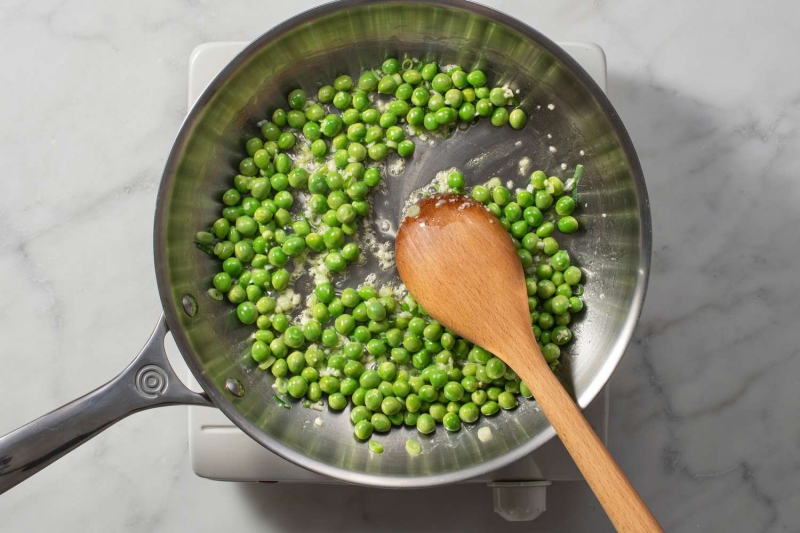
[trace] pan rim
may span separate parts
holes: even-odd
[[[165,165],[157,195],[153,241],[156,276],[160,299],[167,323],[182,356],[193,375],[211,400],[233,423],[257,442],[274,453],[305,469],[349,483],[386,488],[423,488],[464,481],[496,470],[531,453],[556,435],[551,425],[519,447],[482,463],[443,474],[423,476],[388,476],[356,472],[318,461],[282,445],[247,420],[235,407],[231,399],[206,376],[180,324],[177,308],[169,290],[165,251],[168,197],[174,183],[181,154],[202,111],[227,80],[265,44],[281,37],[297,27],[328,15],[364,4],[393,4],[398,0],[343,0],[326,3],[305,11],[277,25],[256,38],[222,69],[203,92],[187,114],[174,141]],[[625,352],[642,311],[649,278],[652,248],[652,226],[648,196],[641,166],[630,136],[605,93],[573,58],[546,36],[519,20],[498,10],[467,0],[426,0],[418,3],[466,11],[507,27],[533,41],[553,55],[584,85],[606,115],[629,163],[638,207],[640,224],[640,257],[631,306],[619,334],[606,359],[586,389],[577,398],[578,405],[583,409],[596,397],[609,380]]]

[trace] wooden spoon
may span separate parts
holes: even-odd
[[[419,211],[413,206],[399,228],[396,241],[396,257],[400,277],[418,302],[435,319],[461,336],[481,346],[506,362],[528,386],[618,531],[625,532],[661,532],[662,528],[585,419],[580,410],[552,372],[542,355],[532,332],[524,275],[515,247],[499,220],[479,203],[462,196],[439,194],[424,199],[418,203]]]

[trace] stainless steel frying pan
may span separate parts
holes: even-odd
[[[417,151],[402,174],[387,176],[388,188],[374,197],[375,229],[381,239],[391,239],[403,200],[436,172],[454,166],[463,169],[472,184],[494,175],[520,179],[519,161],[530,157],[533,167],[568,177],[578,162],[586,166],[578,194],[583,229],[567,242],[575,262],[585,270],[587,311],[575,328],[576,338],[558,375],[585,407],[608,381],[630,338],[643,303],[651,254],[651,228],[646,189],[634,148],[613,107],[589,76],[557,45],[521,22],[485,7],[463,1],[348,1],[328,4],[302,14],[270,30],[245,49],[217,76],[194,106],[180,130],[164,170],[157,201],[154,233],[155,267],[164,314],[142,352],[117,378],[91,393],[0,438],[0,494],[133,412],[164,405],[186,404],[216,406],[257,442],[292,462],[319,473],[353,483],[386,487],[415,487],[451,483],[492,471],[531,452],[555,434],[533,401],[480,423],[492,427],[494,439],[480,443],[475,427],[452,435],[440,430],[426,438],[409,429],[396,429],[382,438],[387,451],[378,457],[353,438],[347,413],[324,413],[324,429],[303,423],[319,414],[296,404],[287,410],[274,401],[271,375],[257,371],[247,355],[252,329],[237,322],[231,306],[205,296],[218,262],[195,248],[193,235],[218,217],[221,193],[228,188],[246,140],[257,131],[256,123],[285,101],[286,93],[299,85],[315,95],[318,82],[380,64],[385,57],[408,53],[445,64],[478,65],[489,71],[490,79],[517,89],[531,120],[521,133],[480,123],[448,140],[417,140]],[[165,357],[163,339],[168,329],[205,394],[192,393],[176,376]],[[413,458],[404,451],[404,442],[412,436],[422,441],[424,454]],[[376,267],[372,261],[350,277],[354,281]]]

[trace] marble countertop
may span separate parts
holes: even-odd
[[[628,352],[611,381],[610,449],[668,531],[795,531],[800,529],[800,339],[797,271],[800,264],[800,73],[796,69],[800,12],[792,0],[731,4],[720,2],[569,1],[559,2],[486,1],[559,40],[597,42],[608,53],[608,93],[638,148],[650,193],[654,231],[653,269],[644,313]],[[4,434],[110,379],[132,359],[153,328],[160,309],[152,265],[150,221],[161,169],[185,112],[188,56],[194,47],[208,41],[250,40],[278,22],[318,3],[309,1],[143,2],[108,3],[97,0],[5,0],[0,6],[0,181],[0,244],[0,434]],[[195,477],[188,462],[186,409],[157,409],[131,417],[0,498],[0,528],[4,531],[174,531],[367,529],[497,531],[610,531],[609,523],[582,482],[554,486],[548,495],[548,511],[533,524],[508,524],[492,514],[488,489],[478,485],[399,493],[371,489],[217,483]],[[414,522],[397,517],[396,505],[416,511]]]

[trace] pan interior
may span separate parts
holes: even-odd
[[[272,375],[258,371],[248,354],[253,327],[240,325],[229,303],[212,301],[206,294],[219,262],[195,248],[193,235],[219,217],[221,193],[229,187],[243,153],[244,140],[258,134],[258,122],[267,119],[278,105],[284,108],[287,92],[299,86],[312,96],[320,85],[345,72],[356,77],[361,70],[379,65],[386,58],[410,54],[421,59],[484,69],[492,83],[518,89],[521,104],[530,118],[524,131],[492,127],[486,119],[448,139],[416,139],[417,149],[401,170],[391,157],[387,162],[386,187],[373,196],[373,218],[367,222],[379,241],[392,242],[403,203],[411,192],[430,181],[439,171],[456,166],[464,171],[469,185],[496,176],[524,185],[531,170],[539,168],[567,180],[578,163],[585,165],[578,196],[581,232],[560,238],[585,276],[587,310],[574,327],[576,339],[567,348],[559,376],[584,407],[605,384],[623,352],[641,308],[649,265],[649,215],[641,172],[627,134],[600,90],[563,51],[528,27],[488,9],[461,2],[386,2],[346,2],[323,6],[275,28],[251,44],[214,81],[187,118],[169,158],[159,194],[155,233],[156,268],[162,302],[174,337],[195,376],[226,415],[260,443],[304,467],[353,482],[398,487],[419,486],[458,481],[497,468],[532,451],[554,434],[535,403],[523,400],[519,409],[480,419],[480,423],[452,435],[441,428],[428,437],[400,427],[378,437],[386,451],[378,456],[354,439],[348,413],[319,412],[294,404],[287,410],[275,401]],[[353,270],[340,286],[354,286],[372,271],[385,280],[397,275],[395,270],[381,271],[371,253],[368,263]],[[224,389],[227,378],[239,379],[247,392],[239,399]],[[408,438],[419,440],[425,453],[413,458],[404,451]],[[185,296],[195,297],[199,309],[193,318],[184,313]],[[494,438],[484,443],[477,438],[477,428],[490,426]],[[325,421],[322,428],[312,424],[317,415]]]

